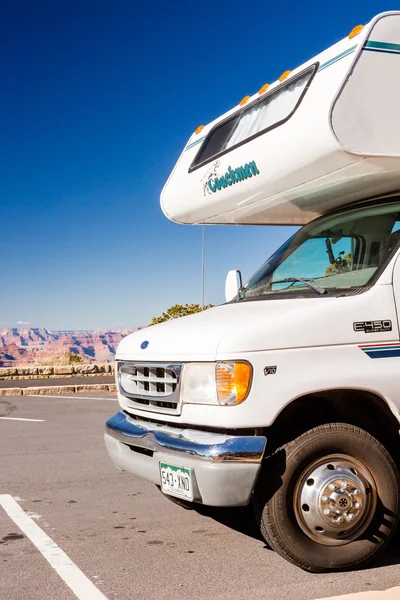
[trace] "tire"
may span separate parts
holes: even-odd
[[[255,491],[256,515],[262,535],[269,546],[289,562],[305,570],[318,573],[350,569],[363,566],[378,554],[392,537],[399,520],[400,479],[395,463],[383,445],[361,428],[342,423],[332,423],[319,426],[310,430],[284,446],[266,460]]]

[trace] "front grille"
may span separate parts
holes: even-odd
[[[172,364],[162,363],[157,364],[153,363],[146,364],[142,363],[120,362],[118,365],[118,379],[120,391],[125,398],[125,403],[128,408],[138,408],[144,410],[149,410],[155,412],[179,414],[180,410],[179,392],[180,376],[182,365],[177,363]]]

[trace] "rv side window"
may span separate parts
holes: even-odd
[[[198,152],[190,168],[192,170],[249,140],[281,124],[290,118],[300,103],[316,70],[316,64],[313,67],[277,89],[258,100],[218,125],[211,131]]]

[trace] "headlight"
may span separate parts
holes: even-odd
[[[215,375],[216,363],[187,363],[184,367],[181,392],[182,398],[184,403],[199,404],[218,404],[216,385],[216,377]]]
[[[181,395],[184,403],[197,404],[228,405],[235,405],[239,404],[245,400],[248,394],[250,388],[252,375],[252,368],[250,364],[243,362],[221,362],[219,363],[189,363],[185,365],[182,380]]]

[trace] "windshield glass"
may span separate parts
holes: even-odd
[[[384,266],[400,240],[400,201],[382,204],[366,206],[323,217],[305,226],[276,251],[270,258],[251,278],[241,292],[240,298],[265,297],[283,295],[303,294],[312,295],[351,291],[359,288],[366,287],[378,270]]]

